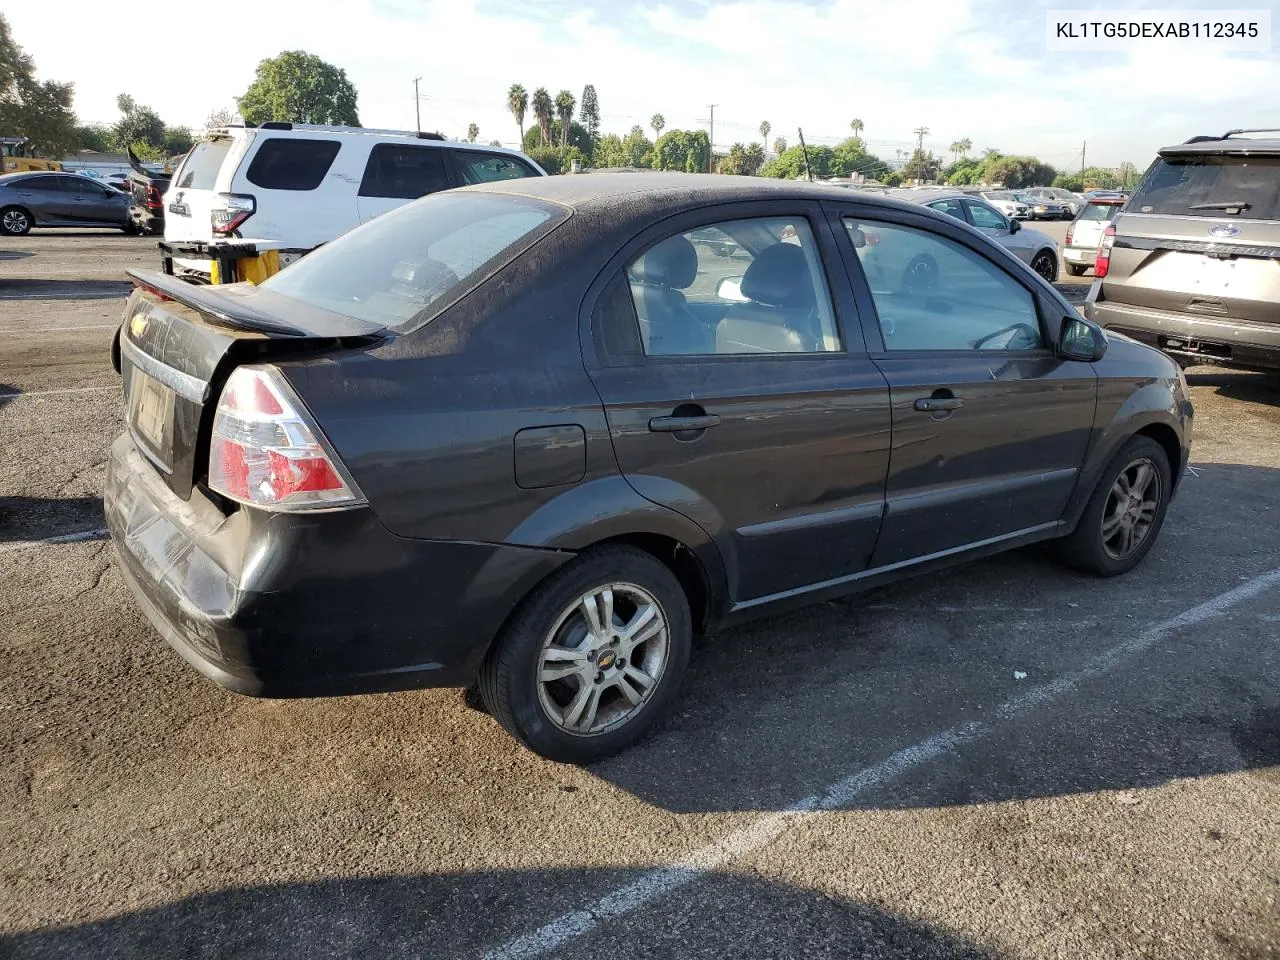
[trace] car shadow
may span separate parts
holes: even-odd
[[[57,279],[10,279],[0,278],[0,301],[8,299],[61,299],[78,300],[123,299],[129,295],[133,286],[129,280]]]
[[[34,252],[30,251],[6,250],[0,249],[0,261],[15,260],[25,259],[34,256]]]
[[[89,529],[100,529],[104,523],[103,498],[97,495],[60,498],[17,496],[0,496],[0,543],[44,538],[65,533],[72,534]]]
[[[1280,764],[1280,691],[1266,677],[1280,676],[1280,644],[1274,643],[1274,613],[1207,618],[1204,625],[1172,630],[1152,656],[1122,657],[1095,678],[1084,678],[1013,719],[1000,718],[1008,703],[1077,672],[1145,627],[1163,622],[1245,579],[1219,573],[1226,585],[1208,588],[1200,558],[1254,576],[1280,566],[1280,550],[1256,511],[1280,498],[1280,469],[1205,463],[1175,500],[1165,534],[1143,566],[1126,577],[1099,581],[1059,566],[1048,545],[1026,548],[945,572],[759,621],[698,641],[674,712],[634,748],[588,767],[594,775],[660,808],[679,813],[785,809],[863,771],[868,781],[838,806],[865,809],[904,809],[952,806],[1160,786],[1175,780],[1244,771],[1266,777]],[[927,762],[913,762],[911,750],[932,742]],[[944,731],[961,735],[961,745],[935,744]],[[1271,588],[1258,601],[1277,606],[1280,589]]]
[[[0,408],[2,408],[16,398],[21,395],[22,391],[18,386],[0,382]]]
[[[1217,370],[1195,373],[1194,368],[1186,372],[1186,378],[1189,385],[1215,388],[1215,393],[1227,398],[1248,402],[1280,406],[1280,373],[1248,372]]]
[[[0,956],[10,960],[165,958],[236,958],[240,960],[318,960],[373,957],[455,958],[481,956],[643,876],[639,870],[582,868],[325,879],[313,882],[231,888],[90,922],[0,935]],[[804,957],[809,960],[873,956],[885,960],[991,960],[999,955],[961,938],[865,904],[813,890],[730,873],[711,873],[628,914],[608,919],[561,944],[555,956],[626,958],[696,956],[721,958]]]

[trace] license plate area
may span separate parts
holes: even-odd
[[[167,474],[172,471],[172,457],[175,410],[175,396],[172,389],[135,367],[131,372],[126,421],[139,448],[157,468]]]

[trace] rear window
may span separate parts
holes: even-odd
[[[218,172],[233,143],[230,138],[221,138],[216,140],[204,141],[196,144],[191,151],[181,169],[176,186],[185,189],[208,190],[214,187]]]
[[[405,333],[423,324],[479,284],[511,258],[520,253],[569,216],[568,209],[528,198],[489,194],[440,192],[387,213],[313,252],[263,283],[264,289],[336,313]]]
[[[1205,156],[1157,159],[1128,205],[1127,211],[1147,214],[1280,220],[1280,157]],[[1245,209],[1229,208],[1229,204],[1247,204]]]
[[[1079,213],[1079,220],[1106,221],[1113,219],[1124,203],[1090,203]]]
[[[372,149],[359,191],[359,196],[383,198],[415,199],[437,191],[447,189],[450,185],[446,169],[444,149],[430,147],[406,146],[395,144],[378,144]]]
[[[323,180],[340,148],[340,143],[333,140],[318,140],[291,138],[271,138],[263,141],[250,164],[246,176],[250,183],[265,189],[307,191],[315,189]]]
[[[458,150],[455,153],[462,182],[468,185],[503,180],[523,178],[537,175],[529,165],[509,155],[492,154]]]

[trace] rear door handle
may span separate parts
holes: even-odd
[[[666,432],[671,433],[703,430],[720,424],[721,420],[720,415],[708,414],[691,416],[668,416],[651,418],[648,423],[648,427],[651,432]]]
[[[953,397],[947,398],[921,398],[914,401],[914,408],[919,411],[931,412],[944,411],[952,411],[960,408],[964,405],[962,399]]]

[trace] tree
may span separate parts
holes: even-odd
[[[855,118],[850,123],[850,127],[854,134],[854,137],[861,140],[861,133],[864,128],[863,120]]]
[[[767,120],[760,123],[759,130],[765,150],[767,150],[768,146],[768,137],[772,128],[770,123]]]
[[[357,111],[357,92],[344,71],[305,51],[284,51],[274,58],[265,59],[259,63],[254,81],[237,102],[245,123],[255,125],[268,121],[359,126]]]
[[[773,148],[775,155],[780,155],[787,150],[787,141],[784,137],[780,136],[774,139]]]
[[[661,137],[662,130],[665,128],[665,119],[661,113],[656,113],[651,117],[649,125],[655,131],[655,141]]]
[[[493,147],[502,147],[502,143],[498,140],[490,140],[489,145]]]
[[[590,157],[592,146],[590,138],[585,128],[579,123],[575,121],[570,124],[567,140],[567,148],[577,148],[584,156]],[[548,147],[557,150],[563,149],[559,146],[563,136],[562,124],[559,119],[553,119],[548,130]],[[526,132],[526,138],[522,148],[527,153],[529,149],[541,147],[541,128],[533,128]]]
[[[1118,184],[1121,189],[1132,190],[1137,186],[1140,176],[1135,165],[1127,161],[1121,163],[1117,171]]]
[[[719,162],[716,167],[717,171],[722,174],[735,175],[745,174],[747,165],[746,146],[740,142],[735,142],[727,153]]]
[[[205,129],[211,129],[225,127],[235,122],[236,116],[235,111],[225,108],[218,108],[211,111],[205,122]]]
[[[520,143],[524,142],[524,122],[529,103],[529,98],[527,92],[523,86],[517,83],[510,86],[507,96],[507,108],[517,122],[520,135]]]
[[[556,115],[561,125],[561,149],[567,147],[568,143],[569,128],[573,117],[576,105],[576,101],[572,94],[569,90],[561,90],[555,100]]]
[[[973,146],[971,139],[965,138],[957,142],[960,149],[960,157],[966,157]]]
[[[786,179],[794,179],[806,177],[805,149],[798,145],[782,152],[777,158],[765,165],[762,171],[762,176]],[[818,145],[808,147],[808,167],[815,179],[830,176],[833,151],[830,147]]]
[[[110,127],[99,124],[79,124],[74,129],[76,144],[75,149],[106,153],[112,149],[111,144],[112,132]]]
[[[551,126],[554,115],[554,105],[548,92],[545,87],[540,87],[535,90],[532,101],[532,110],[541,134],[541,146],[551,146]]]
[[[194,140],[189,128],[184,126],[172,127],[165,125],[162,146],[166,157],[175,156],[187,153],[193,146]]]
[[[656,169],[665,170],[682,170],[686,172],[703,172],[708,169],[711,147],[707,131],[691,131],[671,130],[660,136],[654,145],[653,156],[653,164]]]
[[[765,162],[765,150],[760,144],[753,142],[746,146],[744,158],[744,167],[740,172],[744,174],[754,176],[758,174]]]
[[[653,160],[652,156],[654,145],[646,136],[642,127],[635,124],[625,138],[621,138],[614,134],[605,135],[597,145],[594,157],[596,167],[650,167]]]
[[[474,144],[479,136],[479,126],[473,122],[468,125],[467,134],[467,141]]]
[[[164,145],[165,127],[163,122],[152,108],[140,105],[128,94],[123,93],[117,96],[117,106],[123,116],[113,127],[113,146],[120,152],[131,146],[141,146],[152,151],[160,151]]]
[[[593,146],[598,142],[601,120],[597,94],[593,85],[587,84],[584,88],[582,94],[580,112],[581,121],[592,141]]]
[[[1064,172],[1058,174],[1054,179],[1051,185],[1054,187],[1063,189],[1074,192],[1079,192],[1083,190],[1083,183],[1081,177],[1078,173],[1074,174],[1069,174]]]
[[[953,164],[958,163],[961,150],[959,141],[952,141],[947,150],[953,155]]]
[[[990,182],[999,182],[1012,189],[1048,184],[1056,177],[1056,170],[1034,157],[1006,155],[988,163],[984,172],[985,179]]]
[[[36,82],[34,62],[13,39],[7,20],[0,14],[0,129],[4,134],[27,137],[29,151],[35,156],[62,157],[77,147],[75,116],[71,109],[74,88],[72,84],[53,81]]]
[[[847,139],[832,150],[829,172],[834,176],[847,176],[858,174],[871,179],[878,179],[889,171],[888,165],[875,156],[866,152],[863,140],[855,136]]]

